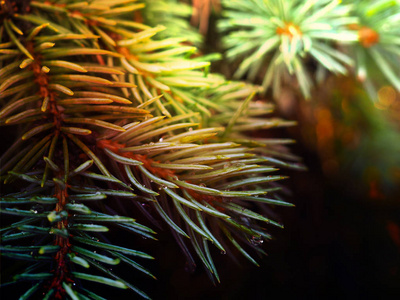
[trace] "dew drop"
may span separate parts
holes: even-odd
[[[43,212],[44,210],[43,206],[38,204],[38,205],[31,206],[33,207],[29,210],[35,214]]]
[[[159,140],[159,142],[163,142],[163,138],[161,137]]]
[[[255,246],[261,246],[263,244],[264,240],[259,236],[252,236],[250,240],[250,243]]]
[[[226,253],[226,251],[222,250],[221,253],[223,255],[227,254]]]

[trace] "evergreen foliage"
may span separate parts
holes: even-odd
[[[234,76],[240,78],[246,75],[250,81],[260,81],[265,91],[272,87],[275,98],[279,95],[282,84],[299,85],[302,93],[306,98],[310,98],[313,83],[322,79],[327,71],[337,74],[346,74],[353,69],[361,81],[367,79],[367,62],[371,58],[390,83],[400,90],[398,65],[400,61],[399,36],[400,4],[394,0],[340,1],[317,0],[309,1],[267,1],[261,0],[237,1],[223,0],[223,18],[219,23],[219,29],[224,35],[223,41],[227,52],[227,58],[233,60],[239,59],[241,63]],[[371,82],[367,84],[372,98],[376,98]],[[292,76],[296,78],[295,83],[291,82]],[[262,73],[262,79],[257,78]]]
[[[4,258],[28,262],[7,273],[5,285],[28,281],[33,283],[27,290],[21,292],[21,300],[43,295],[43,299],[101,299],[101,293],[87,290],[84,282],[90,281],[113,287],[132,290],[145,299],[147,294],[109,268],[119,263],[124,263],[151,277],[154,276],[135,260],[152,259],[150,255],[114,242],[107,232],[122,229],[140,236],[154,239],[154,231],[131,218],[141,213],[157,224],[161,220],[169,226],[189,261],[200,260],[213,280],[220,280],[209,249],[213,245],[221,251],[231,253],[233,248],[257,265],[249,250],[264,254],[259,246],[264,239],[269,239],[268,226],[283,226],[268,215],[267,207],[279,205],[292,206],[278,197],[280,186],[275,184],[285,176],[275,175],[278,167],[301,167],[297,164],[284,162],[295,158],[285,152],[286,140],[249,137],[248,131],[293,125],[293,122],[265,117],[272,112],[272,105],[253,100],[257,88],[240,83],[228,82],[220,76],[208,73],[209,62],[192,57],[196,48],[183,44],[180,37],[156,37],[166,28],[161,25],[150,26],[142,23],[144,3],[134,0],[95,0],[86,2],[70,0],[46,1],[6,1],[1,2],[0,19],[0,72],[1,126],[16,139],[1,156],[2,194],[1,198],[2,238],[1,252]],[[135,205],[135,211],[115,210],[129,201]],[[151,207],[151,214],[142,203]],[[256,211],[263,206],[263,215]]]
[[[239,254],[257,266],[256,256],[264,256],[263,241],[271,239],[270,228],[283,228],[273,211],[276,206],[294,206],[283,199],[280,168],[304,169],[299,159],[285,148],[294,140],[268,137],[268,129],[291,126],[296,123],[273,116],[274,105],[257,97],[270,89],[277,98],[284,84],[310,98],[313,84],[325,78],[327,73],[340,74],[354,73],[374,97],[376,83],[370,79],[376,69],[399,91],[400,56],[399,41],[400,4],[392,0],[345,1],[311,0],[221,0],[191,1],[163,0],[0,0],[0,127],[12,142],[2,146],[0,179],[1,258],[17,262],[12,268],[4,269],[2,286],[22,285],[20,299],[102,299],[101,290],[93,291],[91,282],[106,287],[133,290],[133,297],[151,298],[135,284],[135,277],[124,278],[114,266],[125,265],[148,277],[155,278],[142,264],[153,257],[115,237],[114,232],[130,238],[148,238],[157,245],[154,228],[168,228],[192,268],[200,262],[212,282],[221,281],[212,255],[216,251],[234,256]],[[228,81],[221,75],[210,72],[211,63],[219,54],[204,57],[196,47],[201,45],[203,37],[190,23],[190,19],[205,34],[211,7],[221,11],[218,27],[228,60],[239,64],[234,77],[239,80],[245,77],[260,87],[238,81]],[[370,118],[366,122],[369,127],[391,127],[383,120]],[[375,108],[369,105],[353,105],[354,110]],[[143,216],[148,219],[145,226],[134,220]],[[387,139],[398,135],[391,129]]]

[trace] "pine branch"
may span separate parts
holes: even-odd
[[[375,69],[379,71],[393,87],[400,91],[400,83],[399,78],[400,70],[398,67],[400,61],[399,32],[395,29],[399,26],[400,6],[399,2],[391,1],[381,0],[379,1],[356,1],[352,14],[358,17],[359,23],[352,25],[352,29],[357,31],[358,35],[358,43],[352,47],[351,52],[356,63],[356,70],[357,78],[364,84],[372,99],[376,100],[377,94],[370,78]],[[371,61],[375,62],[373,68],[371,68]]]
[[[241,1],[222,1],[225,19],[221,20],[218,26],[221,31],[227,34],[224,41],[228,59],[242,58],[241,63],[235,74],[236,79],[246,75],[250,81],[254,81],[259,73],[263,74],[262,84],[264,91],[272,87],[275,98],[279,94],[280,88],[283,82],[288,80],[288,75],[292,75],[296,78],[302,93],[306,98],[310,98],[310,92],[314,79],[307,66],[309,57],[321,67],[337,74],[347,74],[347,66],[352,66],[352,60],[346,55],[336,49],[334,43],[353,43],[357,41],[357,34],[345,27],[358,21],[350,15],[352,5],[340,4],[340,1],[274,1],[270,2],[264,1],[252,0],[247,2]],[[267,64],[267,69],[261,69]]]
[[[37,263],[21,270],[9,280],[14,284],[25,279],[36,283],[22,294],[26,298],[45,293],[45,298],[63,299],[68,296],[73,299],[99,298],[85,288],[84,281],[90,281],[122,289],[128,288],[147,299],[146,294],[106,267],[122,262],[147,275],[154,276],[130,257],[152,259],[148,254],[117,244],[107,238],[107,231],[115,230],[110,224],[140,236],[153,238],[154,231],[129,217],[116,215],[104,202],[110,199],[150,204],[156,212],[152,219],[161,219],[179,235],[191,237],[192,247],[212,278],[220,280],[207,244],[211,241],[221,252],[229,251],[230,244],[251,261],[255,261],[244,247],[263,253],[259,246],[269,235],[263,227],[267,225],[282,227],[279,223],[256,211],[258,206],[275,205],[292,206],[280,199],[275,181],[286,178],[279,175],[269,175],[280,166],[293,166],[276,158],[293,158],[283,154],[281,140],[253,139],[245,136],[249,131],[293,124],[277,119],[264,119],[273,107],[262,102],[252,102],[256,89],[245,84],[228,82],[221,76],[207,73],[211,63],[190,57],[196,49],[182,44],[180,38],[155,38],[165,27],[159,26],[151,27],[131,19],[145,6],[135,0],[112,1],[96,0],[89,3],[77,1],[32,1],[15,11],[16,2],[8,0],[1,5],[0,92],[2,126],[14,134],[16,141],[2,156],[2,180],[7,191],[1,199],[1,214],[7,216],[6,224],[2,231],[2,255],[18,260]],[[185,250],[184,242],[176,238]]]

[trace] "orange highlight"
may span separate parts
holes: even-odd
[[[300,30],[299,26],[295,25],[294,24],[290,22],[291,23],[286,23],[286,25],[284,28],[278,27],[276,31],[277,34],[282,35],[287,35],[291,39],[295,36],[301,36],[302,34],[301,30]]]
[[[48,97],[49,99],[49,106],[47,111],[53,115],[53,121],[56,126],[57,130],[60,128],[62,121],[62,117],[60,112],[56,104],[55,98],[57,94],[55,91],[49,90],[49,77],[47,73],[42,70],[41,55],[34,53],[34,46],[33,42],[28,42],[26,45],[27,50],[34,56],[34,60],[29,67],[33,72],[35,78],[34,80],[37,84],[39,89],[38,94],[43,100]],[[47,115],[44,115],[44,119],[48,117]]]
[[[215,196],[202,194],[190,189],[185,189],[194,199],[201,203],[201,200],[203,200],[207,202],[207,203],[221,212],[225,211],[225,208],[218,206],[217,207],[213,204],[216,202],[222,203],[223,202],[223,198],[220,196]]]
[[[364,26],[358,30],[359,40],[360,42],[363,47],[368,48],[373,46],[379,42],[379,38],[380,38],[379,34],[374,30],[368,27]]]

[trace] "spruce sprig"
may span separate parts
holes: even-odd
[[[98,147],[104,149],[108,157],[116,162],[115,172],[119,172],[119,178],[124,178],[139,190],[143,198],[178,235],[179,243],[184,243],[181,236],[190,237],[193,247],[211,276],[219,280],[207,246],[201,241],[204,239],[212,243],[225,253],[226,246],[221,246],[229,241],[254,263],[254,260],[240,245],[233,236],[237,236],[249,246],[254,248],[252,241],[256,239],[261,241],[264,236],[269,236],[257,222],[264,222],[280,227],[280,224],[247,208],[257,206],[253,203],[292,206],[281,200],[275,193],[281,189],[274,182],[286,177],[270,174],[277,170],[276,166],[291,166],[271,157],[271,152],[275,147],[272,140],[268,150],[260,150],[268,143],[269,139],[252,140],[241,135],[235,137],[230,133],[262,128],[266,125],[267,121],[260,119],[261,124],[254,124],[254,119],[250,119],[248,125],[240,124],[245,114],[243,110],[235,110],[240,113],[234,118],[231,114],[229,120],[238,120],[237,128],[228,124],[224,127],[209,127],[196,129],[199,124],[188,122],[193,115],[182,115],[166,119],[159,117],[153,118],[140,123],[133,123],[125,132],[98,139]],[[267,127],[286,125],[282,120],[268,123]],[[262,106],[257,105],[257,114],[264,113]],[[272,107],[267,106],[267,113]],[[235,143],[236,138],[241,144]],[[183,228],[178,224],[185,224]]]
[[[374,68],[379,70],[382,75],[388,80],[390,84],[400,91],[400,82],[399,77],[400,71],[399,67],[400,61],[400,33],[397,29],[400,25],[400,5],[398,1],[378,0],[380,1],[355,1],[352,14],[358,17],[359,22],[350,27],[358,33],[358,42],[353,45],[351,49],[351,54],[353,55],[355,62],[357,78],[363,82],[372,99],[377,99],[376,91],[370,76],[374,69],[371,68],[371,61]]]
[[[145,298],[146,294],[106,267],[123,262],[150,276],[149,272],[128,256],[151,259],[148,254],[116,244],[106,234],[112,225],[152,239],[153,231],[128,217],[115,215],[112,205],[105,205],[106,200],[132,201],[138,207],[136,213],[150,214],[140,203],[148,203],[157,213],[149,219],[161,219],[172,229],[177,240],[189,259],[194,260],[182,238],[189,237],[194,251],[212,277],[220,280],[208,247],[210,242],[224,252],[234,247],[251,261],[256,262],[245,248],[251,248],[262,254],[261,241],[270,237],[264,228],[265,224],[281,227],[280,223],[256,211],[258,206],[273,205],[292,206],[278,198],[276,181],[285,178],[279,175],[270,175],[278,166],[290,166],[274,158],[281,151],[275,147],[282,142],[244,137],[249,130],[292,125],[282,120],[266,120],[259,117],[271,111],[271,106],[252,101],[255,88],[227,82],[220,76],[207,73],[210,63],[191,58],[195,48],[183,45],[178,38],[153,38],[165,28],[161,26],[150,27],[130,17],[145,6],[136,0],[54,1],[31,1],[15,10],[17,2],[6,0],[1,7],[0,76],[1,126],[15,132],[15,142],[3,153],[1,175],[7,191],[1,198],[2,214],[8,216],[2,232],[2,255],[19,260],[37,262],[13,276],[12,283],[27,279],[36,283],[22,295],[27,298],[44,292],[46,298],[97,299],[101,296],[87,290],[83,284],[87,280],[119,288],[129,288]]]
[[[246,75],[249,80],[254,81],[259,74],[263,73],[262,86],[265,90],[272,88],[275,96],[279,95],[280,88],[284,81],[288,81],[288,75],[292,75],[296,78],[302,93],[306,98],[310,98],[310,91],[315,78],[309,69],[309,58],[316,62],[318,66],[337,74],[347,74],[347,66],[352,65],[352,60],[344,53],[336,49],[335,43],[353,43],[357,41],[357,34],[345,26],[358,22],[357,18],[350,15],[352,5],[340,4],[340,1],[328,1],[324,0],[308,1],[266,1],[262,0],[238,1],[228,1],[222,1],[224,18],[218,24],[220,31],[225,34],[223,40],[227,53],[227,58],[232,60],[240,57],[241,63],[234,76],[240,78]],[[267,65],[266,71],[262,68]]]

